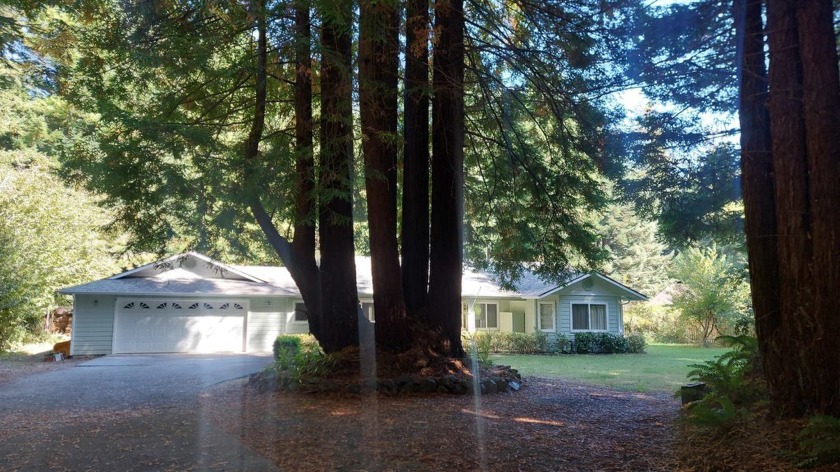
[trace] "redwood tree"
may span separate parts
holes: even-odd
[[[791,415],[818,413],[840,415],[840,358],[836,351],[836,340],[840,334],[840,318],[837,314],[832,292],[840,286],[840,219],[837,213],[840,197],[840,137],[835,129],[840,119],[840,81],[832,20],[832,2],[827,0],[797,2],[790,0],[767,0],[769,59],[769,106],[772,164],[745,154],[745,168],[755,172],[744,180],[744,193],[753,201],[745,207],[753,278],[759,289],[754,292],[759,337],[769,384],[775,400]],[[767,211],[752,203],[772,195],[775,208],[775,252],[777,259],[779,302],[777,312],[772,312],[773,244],[757,242],[763,232],[774,230]],[[751,95],[742,81],[742,117],[745,121],[749,152],[767,144],[755,144],[766,128],[762,121],[751,118],[749,100],[754,99],[761,103],[761,94]],[[751,50],[757,54],[761,47],[756,44],[749,45],[749,31],[755,32],[760,24],[760,6],[747,6],[744,10],[744,51]],[[741,54],[744,72],[761,72],[758,59]],[[765,177],[772,169],[773,181]]]
[[[406,7],[404,113],[403,124],[404,136],[402,206],[401,246],[402,252],[402,281],[407,310],[414,316],[424,313],[427,301],[429,265],[429,68],[429,0],[407,0]]]
[[[360,114],[365,171],[374,307],[376,315],[376,345],[392,350],[400,350],[408,346],[410,339],[402,287],[397,236],[397,150],[399,23],[398,1],[394,0],[379,1],[361,0],[360,5],[359,59],[359,80]]]
[[[449,341],[452,355],[458,357],[464,355],[460,339],[460,321],[463,260],[464,170],[464,21],[462,0],[441,0],[435,3],[435,29],[438,36],[433,58],[433,80],[434,96],[432,108],[432,184],[429,303],[429,319],[433,328],[439,329],[444,339]]]
[[[353,150],[352,113],[352,53],[353,1],[342,1],[326,6],[330,11],[322,14],[321,38],[321,98],[319,224],[321,305],[321,323],[330,323],[330,328],[318,339],[322,347],[330,353],[344,347],[358,344],[358,310],[352,217]]]

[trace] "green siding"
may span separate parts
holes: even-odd
[[[71,350],[71,355],[95,355],[110,354],[112,348],[114,312],[116,297],[112,296],[90,295],[76,295],[74,311]]]

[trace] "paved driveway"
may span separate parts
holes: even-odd
[[[244,377],[269,365],[271,361],[270,355],[225,354],[217,355],[183,354],[106,356],[81,363],[73,367],[25,377],[0,386],[0,470],[275,470],[273,465],[207,421],[201,413],[198,400],[202,391],[218,383]]]

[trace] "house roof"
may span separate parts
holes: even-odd
[[[68,295],[83,294],[121,294],[154,296],[176,294],[197,294],[209,296],[240,296],[257,295],[294,296],[298,289],[290,290],[278,285],[267,282],[254,275],[243,272],[237,268],[220,263],[200,254],[189,252],[135,268],[105,279],[60,289],[59,293]]]
[[[105,279],[58,290],[63,294],[128,294],[137,295],[194,294],[227,296],[236,295],[264,295],[300,297],[300,292],[286,267],[226,265],[202,255],[190,252],[139,267]],[[562,284],[544,282],[537,274],[525,272],[516,284],[515,290],[504,290],[493,275],[465,267],[462,280],[462,296],[470,298],[510,298],[533,299],[543,298],[590,277],[598,278],[614,286],[627,298],[633,300],[647,300],[644,295],[600,273],[579,274]],[[360,296],[371,296],[373,292],[370,258],[358,256],[356,260],[357,285]]]

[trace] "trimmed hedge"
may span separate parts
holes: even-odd
[[[574,351],[579,354],[594,353],[620,354],[621,353],[643,353],[645,349],[645,342],[644,337],[638,334],[633,334],[628,337],[604,332],[598,333],[584,332],[575,334]]]

